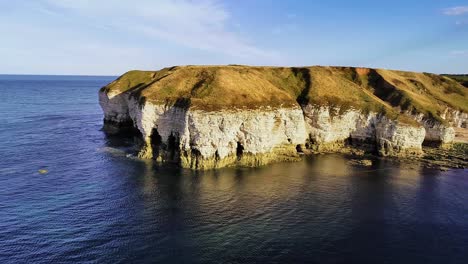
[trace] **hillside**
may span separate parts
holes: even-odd
[[[219,110],[227,107],[254,109],[267,106],[291,106],[308,102],[318,105],[340,106],[341,111],[351,108],[382,113],[392,118],[411,123],[401,112],[421,113],[428,117],[443,122],[441,115],[447,107],[468,113],[468,90],[453,79],[444,76],[432,74],[376,69],[341,67],[323,67],[319,66],[307,67],[253,67],[233,65],[234,66],[185,66],[166,68],[159,71],[130,71],[102,89],[114,93],[129,92],[142,100],[165,104],[177,104],[205,110]]]
[[[442,76],[445,76],[455,80],[460,83],[464,86],[468,88],[468,74],[445,74]]]

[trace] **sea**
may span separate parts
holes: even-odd
[[[131,157],[132,139],[106,136],[102,129],[103,114],[98,103],[98,89],[117,77],[0,75],[0,263],[299,263],[468,263],[468,170],[459,169],[443,171],[427,167],[417,162],[376,159],[370,167],[356,165],[343,155],[319,155],[307,157],[297,163],[279,163],[257,168],[230,168],[201,172],[160,165]]]

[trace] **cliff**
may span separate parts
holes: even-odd
[[[165,162],[175,162],[186,168],[205,169],[232,165],[255,166],[279,160],[293,160],[298,158],[298,153],[305,152],[309,149],[334,151],[346,144],[371,146],[378,154],[385,156],[416,155],[421,153],[423,143],[451,144],[455,136],[454,128],[468,128],[468,97],[466,88],[450,78],[432,74],[360,68],[336,67],[251,67],[235,66],[186,66],[166,68],[159,71],[130,71],[100,90],[99,100],[104,112],[104,128],[109,132],[136,131],[142,140],[139,156]]]

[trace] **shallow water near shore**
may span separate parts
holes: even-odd
[[[101,263],[150,263],[157,262],[214,263],[225,262],[238,263],[287,262],[338,263],[343,262],[376,263],[468,263],[468,170],[441,171],[425,167],[422,163],[376,159],[371,167],[355,165],[342,155],[320,155],[308,157],[298,163],[280,163],[258,168],[228,168],[215,171],[197,172],[169,167],[160,167],[152,162],[127,157],[132,143],[124,139],[106,137],[102,131],[102,112],[98,105],[97,90],[115,77],[11,76],[0,76],[0,90],[3,96],[0,105],[0,263],[66,263],[78,262]]]

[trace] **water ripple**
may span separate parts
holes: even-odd
[[[327,263],[463,263],[467,263],[468,227],[467,219],[468,205],[468,170],[458,170],[446,172],[435,171],[416,164],[397,163],[386,160],[377,160],[370,169],[354,167],[341,155],[327,155],[312,157],[295,164],[277,164],[255,169],[240,169],[230,168],[217,171],[195,172],[170,167],[162,168],[152,162],[126,157],[134,151],[130,139],[107,138],[100,130],[102,116],[97,101],[97,89],[112,79],[85,79],[76,81],[44,80],[39,81],[0,81],[0,87],[6,100],[0,101],[1,121],[0,136],[2,156],[0,160],[0,263],[152,263],[156,262],[193,263],[302,263],[306,262]],[[39,169],[46,169],[48,174],[39,174]]]

